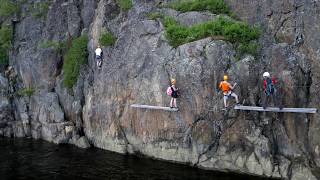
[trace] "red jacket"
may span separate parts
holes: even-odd
[[[274,86],[277,82],[276,78],[272,78],[272,82]],[[264,90],[266,90],[267,82],[265,78],[264,81]]]

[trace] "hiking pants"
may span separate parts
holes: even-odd
[[[280,97],[277,96],[277,93],[273,93],[268,96],[265,92],[264,95],[263,107],[267,107],[267,106],[270,102],[271,97],[274,104],[274,106],[278,107],[282,107],[281,102],[279,101],[281,101]]]
[[[102,62],[102,57],[97,55],[96,58],[97,65],[98,67],[101,66]]]

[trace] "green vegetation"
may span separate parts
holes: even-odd
[[[236,50],[237,52],[237,57],[235,58],[240,59],[241,56],[245,54],[250,54],[254,56],[255,57],[259,56],[258,55],[258,50],[260,47],[258,43],[256,42],[252,42],[248,43],[243,43],[239,44]]]
[[[66,49],[66,42],[62,41],[58,41],[44,40],[42,43],[41,41],[40,48],[51,48],[58,51]]]
[[[168,5],[168,7],[174,9],[178,11],[184,12],[193,11],[203,11],[207,10],[215,14],[228,14],[230,13],[230,9],[223,0],[178,0]]]
[[[198,24],[191,27],[188,27],[181,25],[171,17],[165,17],[163,21],[166,29],[166,36],[170,44],[174,47],[190,42],[194,41],[208,37],[218,37],[218,39],[223,39],[228,41],[232,43],[236,46],[237,50],[241,55],[247,53],[255,55],[258,47],[255,41],[259,38],[260,34],[260,30],[255,27],[251,27],[247,24],[223,17],[219,17],[218,19],[206,22],[202,24]]]
[[[12,15],[16,12],[17,12],[19,8],[18,7],[13,1],[9,0],[0,0],[0,16],[3,17],[7,17]]]
[[[29,98],[34,94],[35,90],[32,88],[22,88],[24,89],[19,89],[21,90],[17,91],[18,96],[26,97],[30,97]]]
[[[151,20],[163,19],[164,17],[164,15],[160,13],[154,12],[156,13],[151,13],[147,14],[148,19]]]
[[[6,22],[10,22],[9,19],[10,15],[11,16],[18,11],[19,8],[18,7],[16,3],[15,3],[11,0],[0,0],[0,16],[2,19],[3,20],[8,19],[1,25],[0,23],[0,65],[7,65],[9,60],[9,50],[11,49],[12,45],[13,33],[12,26],[8,23]]]
[[[132,0],[117,0],[117,3],[122,11],[127,11],[131,9],[133,5]]]
[[[7,65],[8,63],[8,53],[12,45],[12,37],[13,39],[12,32],[12,27],[10,26],[2,26],[0,30],[0,65]]]
[[[38,2],[40,3],[36,3],[34,4],[32,10],[33,8],[33,13],[31,14],[35,17],[40,18],[46,17],[48,10],[49,10],[50,2]]]
[[[247,43],[251,41],[259,38],[260,32],[258,28],[254,27],[253,28],[248,25],[248,24],[241,22],[236,22],[228,21],[223,27],[222,25],[223,30],[223,34],[227,39],[229,41],[233,43]]]
[[[248,24],[235,20],[238,19],[223,0],[177,0],[173,2],[163,6],[174,9],[181,12],[196,11],[209,11],[215,14],[224,14],[229,16],[220,16],[219,18],[203,23],[194,25],[190,27],[184,26],[180,24],[174,19],[172,17],[168,17],[158,13],[151,13],[147,15],[148,18],[153,20],[160,19],[162,20],[166,30],[166,36],[171,46],[176,47],[186,43],[209,37],[216,39],[228,41],[232,43],[236,50],[238,59],[245,54],[250,54],[256,56],[259,54],[257,52],[259,48],[257,41],[260,35],[260,29],[256,27],[250,27]]]
[[[101,34],[99,41],[102,46],[111,46],[115,43],[116,39],[113,35],[113,34],[109,32],[105,32]]]
[[[64,86],[68,88],[71,88],[76,84],[78,77],[80,73],[80,69],[81,65],[85,64],[87,59],[88,54],[87,49],[88,39],[87,35],[83,35],[73,40],[70,48],[66,54],[64,58],[64,63],[63,67],[64,75]]]

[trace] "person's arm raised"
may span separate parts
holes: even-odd
[[[234,89],[237,84],[238,83],[234,83],[234,86],[233,84],[232,89]]]

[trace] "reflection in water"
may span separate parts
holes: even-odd
[[[88,150],[82,150],[70,145],[56,145],[42,141],[38,141],[27,139],[12,139],[0,138],[0,180],[13,179],[76,179],[78,180],[83,179],[124,180],[122,179],[139,180],[202,180],[207,180],[211,179],[218,180],[244,179],[248,180],[253,179],[259,179],[256,177],[244,176],[200,170],[196,168],[148,159],[122,155],[106,151],[93,148]]]

